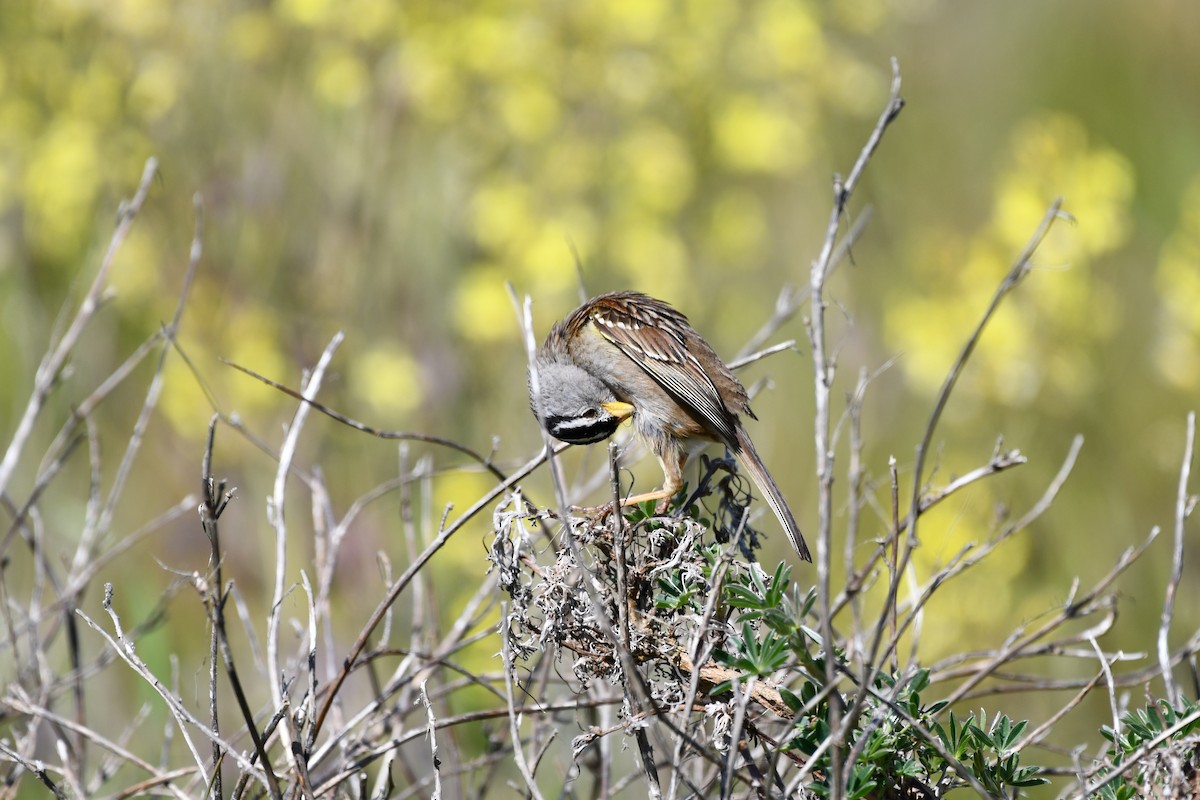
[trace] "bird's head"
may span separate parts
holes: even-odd
[[[537,392],[535,397],[532,376],[530,382],[531,407],[549,433],[557,439],[570,444],[588,444],[601,441],[612,435],[620,424],[632,413],[633,407],[618,400],[610,388],[578,365],[540,358],[537,367]]]

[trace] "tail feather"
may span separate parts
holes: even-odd
[[[797,523],[779,488],[760,458],[744,428],[739,424],[736,429],[736,447],[732,448],[735,454],[778,518],[790,542],[802,560],[812,562],[812,557]]]

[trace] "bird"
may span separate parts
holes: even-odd
[[[623,506],[657,499],[659,513],[665,511],[671,497],[681,488],[689,444],[696,440],[720,442],[737,457],[776,515],[796,553],[805,561],[813,560],[789,505],[757,452],[740,418],[755,418],[744,386],[681,312],[665,302],[636,291],[616,291],[591,298],[553,326],[536,354],[530,376],[531,408],[547,432],[556,439],[574,445],[592,444],[609,437],[628,419],[663,468],[664,482],[661,489],[625,498]]]

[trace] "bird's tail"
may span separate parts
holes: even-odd
[[[778,518],[792,546],[804,561],[812,561],[811,555],[796,521],[788,505],[776,483],[760,458],[744,428],[739,424],[736,429],[736,446],[734,452]]]

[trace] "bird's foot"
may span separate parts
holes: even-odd
[[[597,506],[578,506],[574,505],[569,508],[570,513],[578,515],[591,517],[597,520],[604,520],[612,511],[614,506],[610,503]]]

